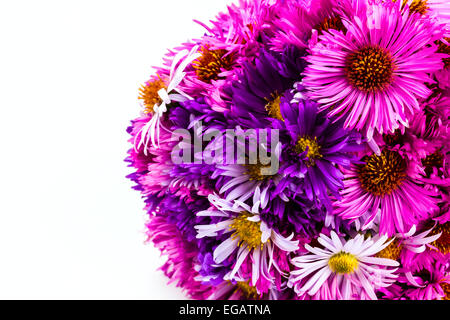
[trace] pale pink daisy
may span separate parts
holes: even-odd
[[[376,290],[383,287],[387,287],[394,283],[397,276],[394,269],[390,268],[399,266],[398,262],[390,259],[374,257],[376,253],[382,250],[390,244],[385,236],[378,236],[372,239],[369,236],[366,240],[364,235],[359,234],[347,241],[331,230],[331,237],[321,234],[317,240],[324,248],[312,247],[306,243],[305,248],[311,253],[299,256],[291,260],[296,269],[291,272],[289,283],[294,289],[297,294],[301,296],[305,294],[321,299],[316,293],[324,293],[328,299],[377,299]]]
[[[392,242],[384,249],[377,254],[377,257],[387,258],[401,261],[403,267],[408,267],[414,264],[418,254],[423,253],[428,248],[435,248],[432,243],[439,239],[442,233],[443,232],[438,233],[432,232],[433,228],[417,233],[417,228],[415,225],[406,233],[400,233],[396,234]]]

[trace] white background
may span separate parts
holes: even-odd
[[[139,115],[138,88],[152,73],[152,66],[160,64],[166,49],[201,35],[204,30],[191,19],[207,21],[226,8],[227,0],[55,0],[1,1],[0,6],[0,294],[0,299],[183,299],[180,289],[166,285],[167,279],[157,269],[163,261],[156,249],[144,243],[144,212],[139,193],[131,189],[132,183],[124,178],[131,171],[123,160],[129,147],[125,130],[130,120]]]

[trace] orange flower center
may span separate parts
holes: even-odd
[[[325,32],[331,29],[332,29],[345,32],[346,30],[345,26],[343,25],[341,17],[336,15],[332,15],[332,16],[324,18],[323,21],[316,25],[314,28],[318,31],[319,35],[322,35],[324,31]]]
[[[207,83],[211,83],[211,81],[221,79],[220,74],[225,70],[231,70],[233,66],[234,62],[234,54],[228,54],[228,51],[223,49],[215,50],[209,50],[208,46],[203,46],[201,50],[202,56],[198,60],[194,61],[193,66],[199,79]]]
[[[450,222],[447,222],[443,224],[437,224],[435,228],[430,232],[430,235],[434,235],[438,234],[442,232],[441,236],[435,241],[431,243],[430,244],[438,249],[441,253],[446,254],[450,253]]]
[[[366,163],[363,165],[359,165],[358,170],[358,175],[362,188],[376,196],[382,196],[390,193],[401,185],[406,176],[407,163],[397,152],[384,149],[380,157],[375,154],[369,156],[365,156],[362,160]]]
[[[139,95],[138,99],[143,100],[145,108],[145,113],[153,113],[153,109],[155,104],[159,105],[162,101],[157,92],[161,89],[166,88],[164,81],[159,78],[149,81],[139,89]]]
[[[374,92],[382,90],[392,82],[395,66],[391,56],[385,49],[377,46],[366,46],[348,55],[346,61],[346,69],[347,78],[350,84],[362,91],[369,92]]]

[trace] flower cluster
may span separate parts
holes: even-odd
[[[167,52],[163,63],[140,89],[141,114],[128,129],[131,146],[126,160],[135,171],[128,176],[142,195],[148,215],[147,237],[167,258],[161,270],[193,299],[449,299],[450,198],[449,133],[450,99],[450,4],[444,0],[241,0],[208,24],[199,23],[206,29],[204,35]]]

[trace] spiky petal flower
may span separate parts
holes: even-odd
[[[148,153],[149,141],[155,149],[159,147],[159,143],[161,120],[162,117],[167,110],[167,106],[172,103],[185,101],[192,98],[181,90],[178,86],[184,79],[186,67],[199,57],[197,51],[198,47],[193,47],[191,51],[185,50],[180,51],[173,59],[169,74],[167,87],[163,85],[154,93],[158,94],[150,101],[155,102],[154,106],[150,109],[152,116],[148,122],[135,137],[135,148],[136,150],[144,146],[144,154]],[[146,106],[147,109],[152,106]]]
[[[444,0],[402,0],[404,1],[397,1],[402,5],[403,9],[410,12],[410,14],[415,14],[415,13],[426,16],[426,18],[436,18],[441,23],[445,26],[446,31],[445,36],[450,36],[450,6],[448,5],[448,1]]]
[[[333,30],[320,36],[320,40],[311,50],[311,55],[306,58],[310,64],[305,70],[304,85],[311,91],[310,95],[329,111],[330,115],[345,119],[344,128],[362,130],[371,141],[374,131],[382,133],[392,132],[399,127],[408,125],[408,120],[419,107],[418,98],[427,98],[431,92],[424,83],[434,83],[429,74],[442,68],[442,58],[446,56],[436,52],[437,46],[434,42],[442,37],[442,28],[416,15],[410,15],[395,8],[380,4],[371,6],[371,10],[355,16],[353,21],[342,20],[347,30],[346,34]]]
[[[198,251],[195,244],[186,240],[174,224],[170,223],[164,215],[150,215],[147,224],[147,233],[148,237],[147,241],[153,243],[155,247],[159,249],[161,253],[167,255],[167,260],[160,268],[170,280],[170,283],[174,283],[181,288],[191,297],[195,299],[204,299],[211,294],[211,287],[199,281],[195,280],[198,276],[198,272],[194,269],[197,263],[197,257]]]
[[[232,112],[238,119],[239,123],[246,127],[254,128],[268,123],[264,119],[276,118],[281,120],[280,107],[280,99],[287,90],[291,89],[295,82],[300,81],[300,74],[304,68],[305,62],[302,58],[306,51],[289,46],[284,49],[283,54],[277,54],[267,50],[261,50],[254,63],[246,63],[238,81],[233,82],[231,89],[233,102],[232,107]]]
[[[353,165],[349,170],[345,170],[344,189],[341,194],[342,198],[334,203],[335,209],[334,213],[345,219],[355,220],[364,216],[363,231],[378,215],[380,220],[380,233],[392,236],[395,232],[405,233],[420,220],[425,219],[437,208],[436,192],[427,189],[417,176],[417,163],[404,158],[398,152],[384,149],[380,155],[373,154],[364,156],[361,164]]]
[[[409,285],[409,287],[404,294],[412,300],[439,300],[443,299],[448,300],[450,299],[450,276],[448,264],[448,258],[446,262],[436,262],[429,268],[415,267],[413,266],[412,270],[406,270],[405,274],[399,277],[399,282]]]
[[[400,260],[403,266],[409,266],[417,262],[418,255],[426,250],[426,248],[440,237],[442,233],[428,235],[432,232],[432,228],[416,234],[417,229],[415,225],[408,232],[403,234],[401,233],[396,234],[392,242],[384,249],[377,254],[377,257],[389,258],[395,260]]]
[[[331,210],[330,194],[339,197],[339,191],[343,186],[343,174],[337,166],[349,167],[354,159],[352,152],[362,149],[358,142],[358,136],[342,128],[342,122],[333,122],[327,118],[325,113],[318,112],[318,104],[310,100],[301,99],[296,102],[290,99],[293,92],[281,100],[280,111],[284,120],[274,123],[275,128],[279,128],[286,134],[287,140],[285,141],[280,172],[287,176],[302,178],[301,186],[295,186],[294,193],[304,192],[308,200],[319,202]]]
[[[399,265],[395,260],[373,257],[376,253],[384,249],[389,243],[386,236],[364,239],[363,235],[359,234],[347,241],[331,230],[331,237],[321,234],[317,240],[324,247],[312,247],[306,243],[305,247],[310,253],[292,259],[292,263],[296,268],[292,273],[289,281],[299,296],[306,294],[313,296],[319,294],[318,299],[326,293],[327,299],[356,299],[360,298],[377,299],[375,292],[379,287],[388,287],[394,282],[396,277],[394,273],[397,269],[390,269]]]
[[[231,259],[234,263],[232,270],[225,276],[225,280],[251,280],[251,285],[256,287],[259,293],[263,292],[265,288],[269,288],[275,279],[271,272],[273,267],[279,273],[283,273],[277,260],[277,252],[282,253],[282,258],[298,249],[298,241],[293,240],[293,233],[290,237],[285,237],[271,229],[261,220],[258,213],[253,211],[248,205],[240,202],[230,202],[220,198],[215,195],[209,195],[208,198],[215,208],[210,209],[196,213],[199,216],[222,217],[223,219],[219,222],[207,225],[197,225],[197,238],[210,237],[216,237],[220,235],[228,235],[228,238],[215,248],[213,255],[214,262],[219,265],[227,259]]]

